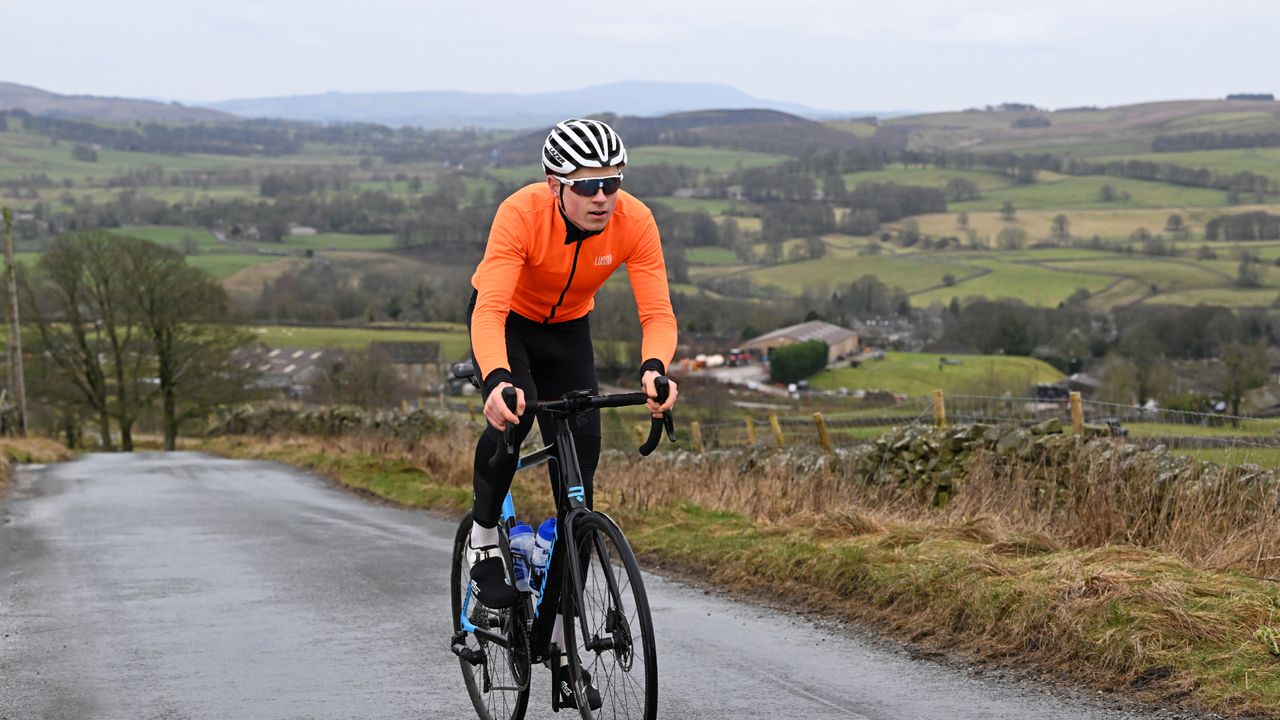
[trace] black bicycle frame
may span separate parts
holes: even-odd
[[[555,617],[559,614],[564,591],[571,588],[574,593],[574,608],[582,608],[582,569],[576,544],[571,541],[576,520],[582,513],[590,512],[585,503],[585,488],[582,484],[575,443],[569,425],[570,413],[555,413],[556,432],[554,443],[519,460],[518,468],[522,470],[556,460],[557,534],[553,545],[543,586],[544,591],[534,609],[535,616],[531,636],[530,649],[535,661],[548,659],[542,654],[548,649]],[[548,587],[557,589],[556,604],[545,605],[545,591]],[[586,622],[580,610],[575,613],[585,632]],[[565,566],[569,567],[571,583],[566,583],[563,573]]]
[[[588,389],[569,392],[561,400],[538,404],[538,411],[555,417],[555,442],[517,460],[517,470],[530,468],[554,460],[558,463],[553,476],[557,501],[557,533],[537,603],[532,609],[534,617],[530,640],[531,661],[538,662],[548,659],[543,652],[549,648],[550,638],[566,584],[573,589],[575,613],[582,628],[581,636],[589,648],[597,651],[609,648],[613,643],[588,637],[587,621],[583,611],[582,592],[584,567],[578,554],[579,548],[572,541],[575,522],[584,512],[596,512],[586,506],[584,487],[569,418],[581,412],[608,407],[643,406],[649,398],[642,392],[593,397]],[[657,447],[664,429],[669,440],[676,440],[671,412],[652,419],[649,437],[639,449],[640,455],[647,456]],[[503,441],[489,462],[494,468],[504,454],[515,453],[512,427],[504,430]],[[451,369],[455,377],[469,380],[479,388],[472,363],[458,363]],[[667,377],[657,377],[654,382],[658,402],[665,402],[668,395]],[[610,572],[606,574],[610,595],[615,603],[620,604],[620,593],[617,581]],[[513,386],[503,390],[503,400],[513,413],[516,408],[517,396]],[[544,607],[547,586],[558,589],[555,604]],[[602,542],[596,537],[594,550],[607,565],[607,552]],[[492,633],[485,633],[491,641],[506,646],[506,639]],[[562,574],[566,562],[570,571],[568,584]],[[617,526],[606,514],[596,513],[610,523]]]

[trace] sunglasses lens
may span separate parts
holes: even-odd
[[[611,195],[615,193],[620,189],[622,178],[616,176],[615,177],[584,179],[577,180],[569,188],[575,193],[581,196],[588,197],[593,197],[602,189],[605,195]]]

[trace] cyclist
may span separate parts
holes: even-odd
[[[473,293],[467,317],[477,376],[483,379],[484,415],[489,424],[477,442],[474,464],[474,523],[468,547],[472,560],[471,577],[479,601],[493,609],[513,605],[517,595],[497,548],[499,512],[516,470],[517,457],[509,456],[494,469],[489,466],[508,423],[514,425],[517,447],[530,431],[533,412],[526,412],[540,397],[553,400],[574,389],[598,389],[589,324],[595,293],[617,268],[626,263],[642,328],[641,385],[650,399],[647,409],[656,416],[672,407],[678,395],[673,382],[666,402],[658,403],[653,379],[665,374],[676,347],[677,325],[671,306],[659,233],[649,208],[620,188],[628,155],[619,135],[606,123],[588,119],[568,119],[552,128],[541,149],[546,183],[534,183],[515,192],[501,204],[494,219],[483,258],[472,277]],[[601,426],[598,410],[580,415],[573,432],[588,508],[593,504],[592,480],[600,451]],[[516,413],[510,412],[502,398],[502,389],[511,385],[518,391]],[[563,618],[556,618],[552,638],[563,648]],[[540,423],[545,443],[554,440],[554,424]],[[561,705],[575,707],[572,693],[561,687]],[[590,703],[597,707],[600,694],[590,688]]]

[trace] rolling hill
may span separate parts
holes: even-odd
[[[114,122],[154,121],[175,122],[215,122],[236,120],[233,115],[205,108],[189,107],[176,103],[165,103],[135,99],[81,95],[63,95],[20,84],[0,82],[0,110],[22,110],[35,115],[63,118],[90,119]]]
[[[608,112],[623,115],[650,116],[711,108],[765,108],[812,117],[830,117],[849,114],[818,110],[795,104],[753,97],[724,84],[625,81],[560,92],[534,93],[479,93],[454,91],[386,92],[355,93],[335,92],[313,95],[224,100],[207,106],[246,117],[264,117],[326,122],[370,122],[393,126],[509,128],[514,129],[546,126],[568,116],[585,116]]]

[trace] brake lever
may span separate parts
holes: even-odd
[[[506,457],[515,454],[514,427],[511,423],[507,423],[503,431],[503,440],[489,461],[490,468],[496,468]],[[517,395],[515,386],[510,386],[502,389],[502,398],[510,411],[515,415],[517,404]]]

